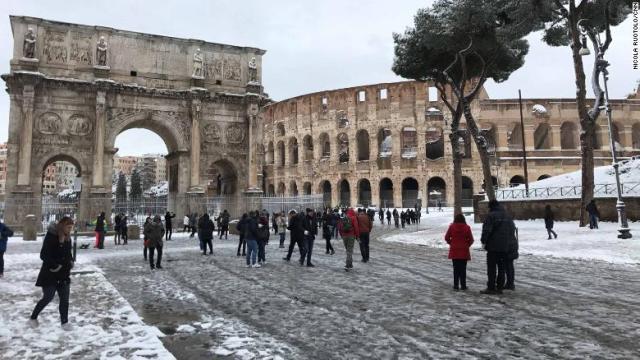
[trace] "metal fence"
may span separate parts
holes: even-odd
[[[521,185],[515,188],[496,189],[496,198],[499,200],[537,199],[553,199],[576,198],[580,198],[582,194],[582,185],[535,188],[529,188],[528,194],[525,188]],[[594,197],[617,197],[617,190],[615,182],[609,184],[598,184],[594,185]],[[621,183],[622,195],[635,197],[640,196],[640,182]]]

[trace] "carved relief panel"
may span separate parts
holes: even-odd
[[[239,56],[235,55],[225,55],[223,66],[224,70],[224,80],[239,81],[241,80],[241,65]]]
[[[51,112],[46,112],[39,116],[36,127],[39,132],[46,135],[59,134],[62,127],[62,121],[59,115],[55,113]]]
[[[93,61],[92,57],[92,47],[90,34],[84,33],[72,33],[71,38],[70,58],[69,58],[71,62],[75,62],[77,64],[92,65]]]
[[[243,127],[238,124],[232,124],[227,127],[226,132],[226,139],[229,144],[241,144],[243,141],[245,137],[245,131]]]
[[[50,64],[67,64],[68,54],[66,42],[66,33],[48,30],[45,35],[44,41],[43,54],[45,61]]]

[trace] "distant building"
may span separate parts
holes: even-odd
[[[133,170],[138,164],[140,157],[132,156],[122,156],[114,155],[114,174],[118,174],[121,172],[128,177],[130,176]]]

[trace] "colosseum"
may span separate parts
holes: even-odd
[[[453,201],[452,154],[447,142],[450,126],[450,116],[432,84],[412,81],[361,86],[313,93],[269,104],[262,112],[264,164],[262,176],[263,188],[267,194],[277,196],[295,196],[301,194],[323,194],[324,205],[370,205],[386,207],[412,207],[418,204],[433,206],[439,199],[444,205]],[[491,99],[484,90],[471,107],[481,128],[492,144],[490,148],[494,186],[504,187],[524,182],[522,145],[524,140],[528,162],[529,182],[580,169],[579,130],[576,99],[523,99],[524,139],[520,122],[520,108],[518,99]],[[619,156],[623,158],[640,154],[640,98],[637,91],[626,99],[611,100],[613,119],[613,136]],[[471,138],[467,135],[463,150],[463,202],[470,203],[473,194],[482,191],[483,183],[479,157]],[[611,163],[609,133],[606,118],[603,112],[599,120],[594,156],[596,166]],[[463,119],[460,128],[467,128]]]

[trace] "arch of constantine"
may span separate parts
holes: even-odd
[[[101,212],[111,210],[113,155],[119,150],[114,147],[117,134],[131,128],[146,128],[163,138],[169,152],[167,156],[169,187],[168,209],[180,216],[201,209],[203,194],[224,179],[226,196],[238,197],[246,192],[259,191],[254,155],[251,150],[258,132],[256,117],[265,98],[261,84],[261,60],[265,50],[132,32],[103,27],[63,23],[36,18],[10,16],[14,45],[9,74],[3,75],[10,98],[7,194],[5,220],[8,224],[19,225],[27,214],[40,215],[42,171],[54,161],[65,160],[77,166],[81,182],[81,191],[77,218],[82,225]]]

